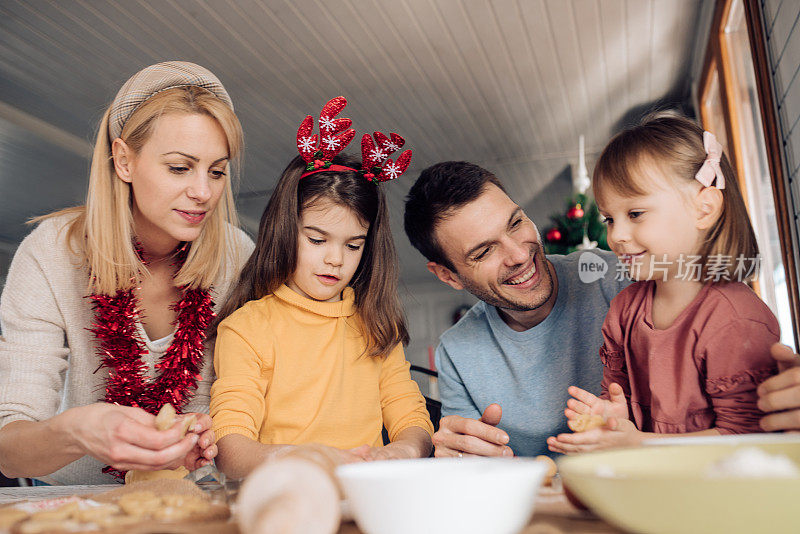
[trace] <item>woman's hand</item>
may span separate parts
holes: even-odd
[[[178,423],[166,430],[160,431],[155,428],[155,417],[142,409],[105,403],[97,403],[70,409],[51,420],[67,438],[67,446],[83,454],[89,455],[119,470],[151,470],[172,469],[185,465],[197,465],[199,458],[216,451],[212,440],[204,447],[198,445],[200,436],[193,431],[183,436],[183,425]],[[195,427],[199,424],[206,442],[210,426],[210,417],[201,415]],[[197,446],[198,455],[193,454]]]

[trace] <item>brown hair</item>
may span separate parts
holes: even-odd
[[[247,302],[271,294],[291,277],[296,268],[300,216],[303,210],[323,199],[352,210],[369,228],[361,261],[350,282],[355,296],[355,305],[367,339],[367,353],[371,356],[385,356],[397,343],[407,344],[409,338],[403,313],[397,290],[399,273],[398,262],[390,229],[387,203],[382,189],[353,171],[320,172],[301,179],[307,163],[297,156],[284,170],[262,216],[255,249],[243,268],[238,281],[218,316],[217,324]],[[341,155],[333,159],[334,164],[360,168],[360,161],[352,157]]]
[[[86,205],[69,208],[33,219],[33,223],[52,217],[73,213],[74,217],[68,224],[67,240],[73,250],[90,269],[89,288],[94,292],[113,296],[117,290],[131,288],[147,269],[134,250],[134,244],[131,186],[118,177],[114,168],[108,130],[109,109],[99,125],[92,159]],[[243,149],[243,137],[239,120],[229,105],[207,90],[196,86],[183,86],[162,91],[149,98],[129,117],[120,136],[134,152],[138,152],[152,134],[159,118],[172,113],[204,114],[216,120],[226,135],[232,170],[237,170]],[[235,259],[234,239],[231,231],[238,223],[230,178],[225,178],[225,188],[218,204],[204,225],[198,238],[192,242],[186,261],[175,277],[175,285],[207,289],[212,285],[225,265],[226,257]]]
[[[451,271],[456,272],[455,266],[445,253],[443,248],[436,238],[435,231],[438,224],[463,206],[474,201],[484,193],[489,184],[493,184],[505,192],[504,188],[497,178],[489,171],[469,162],[457,161],[448,161],[435,164],[423,170],[406,197],[404,216],[405,231],[412,245],[425,256],[428,260],[447,267]]]
[[[672,185],[695,183],[695,175],[707,157],[703,142],[703,129],[692,121],[675,113],[662,113],[645,117],[641,124],[625,130],[616,135],[605,148],[595,166],[592,183],[595,194],[598,198],[602,197],[602,191],[609,188],[627,197],[645,194],[642,178],[644,166],[655,164],[668,176],[672,177]],[[727,157],[724,153],[719,164],[725,177],[725,187],[721,191],[723,198],[722,210],[717,220],[707,231],[700,252],[704,278],[709,275],[709,267],[713,267],[715,273],[724,274],[733,281],[737,258],[758,258],[758,247],[735,172]],[[731,257],[730,265],[721,264],[714,258]]]

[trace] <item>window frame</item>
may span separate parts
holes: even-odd
[[[783,147],[781,141],[763,24],[762,7],[759,0],[742,0],[756,82],[757,93],[772,189],[782,260],[784,266],[795,346],[800,348],[800,336],[798,332],[800,321],[800,300],[798,290],[798,240],[795,233],[787,181],[783,163]],[[730,60],[725,39],[724,30],[733,0],[716,0],[698,91],[698,109],[703,124],[710,123],[704,103],[709,92],[714,71],[718,73],[720,96],[722,102],[727,141],[731,163],[735,166],[746,202],[746,185],[743,179],[743,162],[737,151],[740,144],[737,114],[730,97],[734,84],[727,66]]]

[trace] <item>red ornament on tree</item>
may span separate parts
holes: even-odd
[[[558,242],[562,239],[562,235],[559,229],[555,228],[551,228],[546,234],[546,240],[550,242]]]
[[[568,210],[567,215],[568,218],[573,220],[582,218],[584,215],[584,210],[579,202],[572,207]]]

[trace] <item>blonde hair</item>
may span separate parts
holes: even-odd
[[[31,223],[66,214],[75,214],[74,218],[68,223],[67,240],[71,248],[85,263],[90,271],[89,288],[93,293],[112,295],[118,291],[132,288],[147,270],[134,248],[134,240],[131,186],[119,178],[114,168],[108,131],[109,109],[102,118],[96,138],[90,172],[86,206],[69,208],[36,218]],[[243,134],[238,118],[230,107],[208,90],[195,86],[182,86],[158,92],[139,106],[126,122],[120,137],[134,152],[138,152],[153,133],[157,120],[163,116],[176,113],[203,114],[215,119],[226,135],[231,169],[238,169],[243,149]],[[224,191],[215,209],[205,223],[198,238],[192,242],[186,261],[175,277],[175,286],[208,289],[220,274],[226,259],[234,250],[229,228],[239,226],[230,179],[226,179]]]
[[[707,157],[703,142],[703,129],[690,120],[674,113],[660,113],[648,116],[640,125],[628,129],[616,135],[605,148],[595,166],[592,182],[594,193],[600,199],[604,189],[609,188],[627,197],[645,194],[642,177],[646,166],[654,164],[673,180],[671,185],[676,187],[695,182],[695,175]],[[704,280],[709,274],[709,267],[713,267],[715,273],[733,280],[736,266],[736,258],[754,259],[758,257],[758,246],[736,175],[727,157],[724,153],[719,164],[725,177],[725,187],[721,191],[723,199],[722,210],[717,220],[707,231],[699,252],[703,269]],[[721,264],[716,258],[731,257],[730,265]]]

